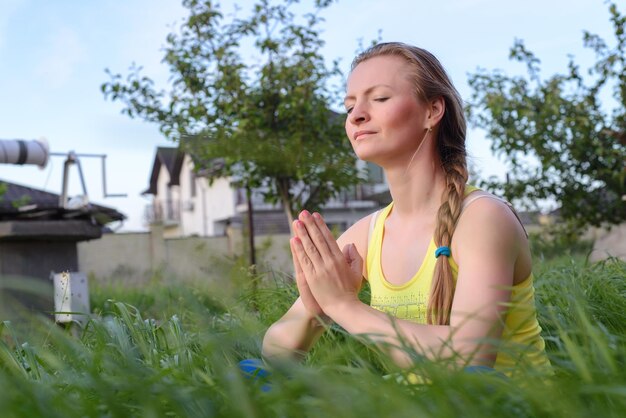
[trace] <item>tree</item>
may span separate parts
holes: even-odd
[[[298,0],[289,0],[275,6],[271,0],[258,0],[248,17],[237,17],[241,9],[227,19],[213,1],[183,0],[183,5],[190,12],[177,33],[168,34],[164,62],[169,66],[172,82],[170,92],[157,91],[151,79],[141,75],[141,68],[133,65],[127,78],[107,71],[112,79],[101,86],[105,97],[125,103],[124,114],[157,123],[165,136],[180,143],[197,161],[203,161],[212,179],[229,176],[238,187],[261,189],[267,202],[281,202],[291,225],[295,212],[304,208],[316,210],[333,195],[353,185],[359,180],[354,155],[343,131],[343,119],[329,109],[336,100],[336,91],[329,88],[334,76],[340,76],[336,61],[329,70],[319,52],[323,44],[319,35],[320,11],[330,5],[331,0],[316,0],[313,12],[297,16],[291,10]],[[243,45],[249,44],[255,54],[255,58],[247,61],[242,58]]]
[[[584,74],[571,56],[566,74],[556,74],[544,80],[540,76],[540,60],[529,51],[521,40],[516,41],[510,52],[510,58],[525,64],[529,76],[508,76],[498,71],[488,72],[482,69],[470,75],[469,83],[473,90],[469,107],[469,122],[485,130],[492,143],[492,151],[506,156],[510,169],[509,181],[505,184],[492,180],[486,183],[509,199],[522,199],[533,201],[540,199],[554,199],[560,206],[560,214],[570,225],[579,228],[589,225],[616,224],[626,220],[626,82],[626,17],[621,15],[616,5],[611,3],[609,10],[616,37],[616,45],[611,47],[597,35],[584,32],[584,47],[591,48],[595,53],[597,62]],[[612,89],[614,108],[607,112],[608,103],[602,103],[601,96]],[[538,163],[534,167],[526,156],[533,156]]]

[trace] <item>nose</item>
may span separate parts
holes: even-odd
[[[355,104],[348,116],[348,120],[351,124],[358,125],[368,121],[370,117],[367,109],[364,104]]]

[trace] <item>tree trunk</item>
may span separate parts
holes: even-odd
[[[251,306],[254,311],[259,310],[256,303],[257,287],[257,279],[256,260],[255,239],[253,213],[252,193],[250,187],[246,186],[247,209],[248,225],[249,251],[249,272],[252,280],[251,287]]]
[[[252,269],[256,264],[256,257],[254,241],[254,229],[253,210],[253,206],[251,196],[251,190],[249,186],[246,186],[247,210],[247,215],[249,246],[249,264]]]
[[[290,232],[292,236],[294,235],[293,226],[293,222],[295,219],[294,214],[292,210],[292,203],[291,198],[289,192],[289,179],[277,179],[277,187],[280,197],[281,202],[286,216],[288,221]]]

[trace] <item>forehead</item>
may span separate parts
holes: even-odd
[[[349,75],[347,82],[347,94],[353,94],[376,85],[387,85],[391,87],[405,88],[411,86],[411,70],[410,66],[403,58],[396,56],[378,56],[366,60],[358,64]]]

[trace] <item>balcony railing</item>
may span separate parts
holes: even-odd
[[[157,201],[150,205],[146,206],[145,212],[144,216],[147,224],[158,223],[162,223],[166,225],[174,225],[179,224],[180,220],[181,200],[167,200],[165,201]]]

